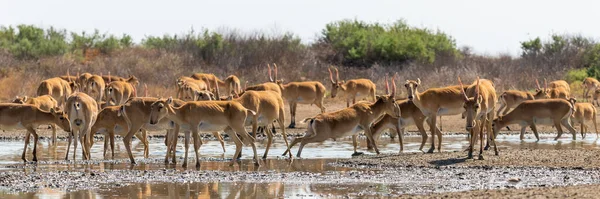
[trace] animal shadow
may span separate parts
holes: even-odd
[[[439,160],[436,160],[428,162],[430,164],[437,166],[445,166],[457,164],[467,162],[465,161],[469,158],[464,157],[466,158],[451,158]]]

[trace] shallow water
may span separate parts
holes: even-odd
[[[396,184],[355,182],[351,183],[312,183],[271,181],[267,182],[227,181],[183,182],[132,182],[117,186],[113,184],[100,185],[87,190],[56,188],[44,188],[32,193],[0,193],[0,198],[23,198],[124,198],[141,197],[162,198],[166,197],[231,198],[317,197],[373,195],[375,193],[406,193],[405,187]],[[318,144],[307,144],[302,153],[302,159],[295,160],[291,163],[280,155],[285,151],[285,143],[276,137],[267,160],[263,160],[259,168],[252,163],[252,147],[244,147],[242,161],[231,168],[228,164],[233,155],[235,146],[231,142],[226,142],[226,150],[224,154],[218,141],[205,141],[200,150],[202,161],[200,171],[253,172],[280,173],[298,173],[307,172],[325,175],[336,175],[342,173],[357,171],[357,169],[331,166],[337,159],[351,158],[353,148],[350,138],[336,141],[328,141]],[[134,156],[139,163],[135,165],[130,165],[121,139],[115,142],[115,162],[103,157],[103,142],[97,142],[92,148],[92,163],[84,164],[80,163],[64,162],[66,142],[60,141],[55,145],[51,145],[46,141],[40,141],[38,152],[40,162],[36,167],[30,164],[23,166],[21,159],[23,141],[0,141],[0,168],[5,171],[42,172],[70,171],[75,172],[100,172],[116,170],[152,170],[171,169],[184,170],[181,166],[182,159],[180,157],[176,166],[162,164],[166,149],[162,139],[150,139],[150,159],[143,159],[143,145],[137,140],[133,141]],[[588,135],[586,139],[573,141],[569,135],[565,134],[558,141],[554,141],[555,134],[541,134],[541,141],[535,141],[534,135],[527,135],[524,141],[519,140],[519,135],[498,135],[497,142],[499,149],[567,149],[574,148],[599,149],[598,138],[594,135]],[[442,151],[462,151],[469,145],[466,137],[461,135],[444,136]],[[382,153],[398,153],[399,147],[397,140],[391,141],[388,137],[380,139],[379,148]],[[417,152],[422,138],[416,136],[405,136],[405,152]],[[256,143],[258,155],[263,156],[265,140]],[[366,152],[365,140],[361,138],[359,150],[369,154],[373,152]],[[192,147],[190,147],[189,162],[192,168],[195,162]],[[184,156],[181,141],[176,153],[178,157]],[[27,155],[28,159],[32,159],[31,152],[33,145],[30,145]],[[81,160],[80,147],[76,159]],[[299,146],[295,146],[292,150],[295,155]],[[383,171],[373,171],[376,176]],[[429,140],[424,148],[431,146]],[[72,159],[72,150],[68,159]]]

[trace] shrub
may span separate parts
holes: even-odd
[[[567,82],[574,82],[578,81],[582,82],[587,76],[588,78],[587,69],[583,68],[581,69],[573,69],[568,71],[564,77]]]

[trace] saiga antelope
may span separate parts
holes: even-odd
[[[27,104],[0,103],[0,129],[7,130],[25,129],[28,131],[26,136],[24,148],[22,155],[22,161],[27,162],[25,155],[27,147],[29,143],[29,134],[34,135],[33,161],[37,161],[37,146],[39,137],[36,131],[39,125],[56,124],[67,132],[71,131],[69,119],[65,113],[61,111],[57,111],[53,108],[48,112],[42,110],[38,107],[33,105]]]
[[[305,119],[304,122],[309,121],[307,133],[303,137],[294,139],[284,154],[291,153],[290,149],[299,142],[301,143],[296,157],[300,157],[304,146],[309,143],[322,142],[328,139],[335,139],[352,135],[354,150],[354,155],[360,155],[357,151],[357,136],[360,131],[364,130],[368,142],[371,142],[377,154],[379,154],[379,151],[370,128],[372,123],[386,113],[395,117],[400,117],[400,111],[398,105],[395,100],[395,92],[396,88],[394,78],[392,78],[392,92],[390,95],[378,96],[376,102],[360,102],[348,107],[334,112],[322,113],[314,117]]]
[[[418,90],[418,86],[421,85],[421,79],[415,80],[406,80],[405,87],[407,90],[408,96],[408,100],[413,102],[416,107],[418,107],[427,118],[428,125],[430,126],[430,131],[432,134],[432,143],[431,148],[426,152],[433,153],[435,148],[435,135],[440,136],[438,143],[438,151],[441,151],[442,134],[437,130],[437,122],[436,120],[438,115],[456,115],[461,114],[465,111],[464,106],[464,95],[462,94],[464,88],[460,85],[440,88],[431,88],[421,93]]]
[[[104,135],[104,149],[103,156],[106,157],[106,153],[110,146],[111,152],[111,157],[114,158],[114,151],[115,147],[114,142],[115,133],[119,135],[124,136],[128,131],[128,127],[126,122],[121,114],[120,110],[121,106],[109,106],[102,109],[98,115],[96,121],[91,128],[91,134],[99,133]],[[149,149],[149,143],[147,138],[146,131],[140,131],[134,135],[144,144],[144,157],[148,159]]]
[[[562,99],[569,100],[570,98],[570,89],[569,85],[566,81],[562,80],[560,80],[554,81],[550,83],[550,87],[548,87],[547,83],[545,78],[545,83],[547,90],[547,91],[549,98],[554,99]]]
[[[30,98],[26,96],[22,97],[17,96],[15,100],[13,100],[13,103],[22,104],[28,104],[33,105],[39,108],[43,111],[50,111],[54,108],[55,110],[58,106],[57,102],[52,96],[48,95],[41,95],[43,96],[33,97]],[[56,124],[50,124],[52,131],[52,143],[54,144],[56,141]],[[29,135],[28,133],[25,139],[29,139]]]
[[[590,91],[593,93],[595,93],[598,89],[600,86],[600,82],[596,79],[592,77],[586,77],[583,82],[584,98],[586,100],[588,100],[588,96]]]
[[[334,80],[331,69],[328,69],[329,73],[330,80],[332,84],[331,97],[334,98],[339,94],[341,96],[346,99],[347,107],[351,106],[350,105],[350,101],[352,101],[352,104],[356,103],[356,98],[359,97],[371,97],[372,100],[375,101],[376,86],[371,80],[367,79],[353,79],[346,82],[342,80],[341,83],[339,77],[339,72],[337,68],[335,68],[336,76],[335,82]]]
[[[371,129],[376,140],[380,137],[384,130],[391,129],[396,132],[399,139],[400,148],[400,152],[402,152],[404,147],[403,142],[403,135],[406,128],[415,125],[420,133],[422,137],[421,146],[420,144],[419,150],[422,150],[428,138],[424,127],[424,123],[426,118],[418,107],[416,107],[412,101],[406,100],[396,100],[401,112],[399,119],[386,114],[381,120],[372,124]],[[436,128],[436,131],[440,131],[440,130]],[[442,138],[438,136],[438,139]]]
[[[187,85],[193,84],[196,89],[197,87],[197,90],[210,90],[211,86],[210,88],[209,84],[204,81],[195,79],[190,77],[188,77],[182,76],[178,78],[176,82],[177,88],[177,98],[182,99],[183,96],[184,86]]]
[[[500,106],[495,115],[499,116],[507,114],[510,110],[516,107],[521,103],[526,100],[545,99],[550,97],[546,94],[547,89],[542,89],[539,84],[538,80],[536,80],[537,87],[534,94],[525,91],[511,90],[504,91],[499,97],[498,100],[500,102]]]
[[[136,93],[135,89],[132,84],[122,81],[113,81],[109,83],[108,83],[106,87],[105,95],[106,97],[106,103],[109,105],[120,105],[125,103],[128,99],[136,96],[135,91]]]
[[[464,99],[464,106],[466,118],[466,130],[470,132],[471,137],[469,147],[468,158],[472,158],[474,146],[477,140],[477,133],[479,133],[480,149],[478,158],[483,161],[484,127],[487,131],[487,136],[488,143],[492,142],[495,151],[495,155],[499,155],[495,141],[495,134],[492,134],[492,127],[491,123],[494,118],[495,110],[495,105],[497,101],[496,92],[492,82],[488,80],[477,77],[476,84],[473,84],[466,89],[466,91],[461,89]],[[459,83],[462,87],[463,85],[459,77],[458,78]]]
[[[68,139],[68,144],[65,159],[68,160],[69,151],[72,139],[75,138],[74,145],[73,160],[76,160],[76,153],[78,142],[78,138],[80,142],[81,140],[83,159],[86,160],[90,159],[90,150],[92,138],[91,129],[92,125],[96,122],[97,115],[99,112],[99,107],[95,100],[87,94],[80,92],[76,92],[70,96],[67,100],[67,104],[65,110],[70,120],[71,126],[71,132]]]
[[[280,88],[282,94],[282,98],[286,99],[289,103],[290,108],[291,120],[289,128],[295,128],[295,119],[297,104],[314,104],[321,109],[321,113],[325,113],[325,108],[323,105],[323,101],[325,97],[326,90],[325,86],[321,83],[316,81],[296,82],[291,82],[284,85],[283,80],[277,80],[278,70],[276,64],[274,69],[275,75],[275,83],[277,83]]]
[[[226,94],[229,95],[231,94],[236,95],[242,92],[239,78],[237,76],[233,75],[228,76],[224,81],[220,79],[213,74],[200,73],[196,73],[191,76],[191,77],[197,80],[201,80],[209,84],[209,88],[214,88],[217,86],[225,90]]]
[[[574,106],[575,111],[574,112],[571,118],[572,124],[575,125],[580,124],[582,138],[585,138],[585,136],[587,132],[587,125],[585,125],[586,120],[587,121],[591,121],[593,123],[596,134],[598,137],[598,133],[597,122],[596,117],[597,113],[596,109],[594,105],[590,103],[575,103]]]
[[[268,69],[268,74],[269,82],[267,82],[260,84],[247,87],[245,85],[244,91],[250,91],[248,90],[259,91],[273,91],[281,95],[281,89],[278,84],[276,84],[274,78],[273,80],[271,66],[268,64],[267,63]],[[242,94],[241,92],[240,95]]]
[[[254,118],[251,120],[246,120],[245,126],[252,126],[252,131],[255,139],[256,137],[258,125],[267,127],[273,123],[276,120],[282,132],[282,135],[287,147],[289,146],[285,129],[284,121],[285,121],[284,105],[283,100],[278,93],[271,91],[247,91],[239,97],[231,100],[239,103],[246,108],[255,112]],[[266,159],[273,139],[273,133],[269,128],[265,128],[268,139],[266,149],[262,159]],[[216,83],[216,96],[219,97],[219,87]],[[292,158],[291,152],[289,157]]]
[[[64,107],[66,102],[66,98],[72,94],[75,90],[77,86],[74,82],[68,82],[60,78],[51,78],[49,79],[43,80],[40,84],[37,89],[37,96],[48,95],[52,96],[57,102],[59,107]]]
[[[87,72],[80,75],[79,76],[79,71],[77,75],[78,77],[77,85],[78,83],[81,87],[81,91],[85,92],[88,88],[87,89],[88,84],[88,80],[93,76],[92,74],[88,73]]]
[[[244,142],[252,146],[254,153],[255,164],[260,164],[256,151],[256,147],[254,143],[254,138],[248,134],[244,127],[244,123],[249,116],[253,118],[256,113],[254,111],[244,108],[240,103],[232,101],[198,101],[186,102],[182,107],[173,107],[172,103],[174,99],[170,98],[166,100],[159,100],[151,104],[150,110],[150,124],[155,124],[161,119],[166,118],[173,121],[178,124],[182,130],[192,131],[194,143],[194,149],[196,156],[196,168],[200,168],[199,156],[198,152],[199,148],[202,143],[199,136],[199,132],[206,132],[225,131],[236,144],[236,151],[230,164],[233,165],[241,151],[242,142],[237,135],[241,135]],[[184,168],[187,164],[187,155],[184,159]]]
[[[573,140],[576,140],[576,132],[569,122],[569,120],[574,111],[574,108],[571,102],[561,99],[543,99],[541,100],[536,100],[526,101],[517,106],[517,107],[506,115],[498,118],[493,121],[493,127],[494,135],[497,135],[500,129],[510,124],[521,124],[521,134],[524,134],[527,126],[530,126],[537,140],[539,141],[539,136],[537,131],[536,124],[553,125],[558,129],[558,136],[554,139],[557,140],[561,137],[563,132],[561,126],[562,125],[566,127],[573,135]]]
[[[92,75],[91,77],[87,79],[87,83],[83,91],[88,95],[94,99],[98,103],[102,101],[104,96],[105,87],[106,85],[102,77],[98,75]]]

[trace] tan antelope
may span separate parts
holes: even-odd
[[[104,135],[104,149],[103,156],[107,157],[106,156],[106,151],[110,148],[112,153],[111,157],[114,158],[114,141],[115,133],[119,135],[124,136],[129,130],[126,122],[121,114],[120,110],[121,106],[109,106],[102,109],[99,113],[96,121],[91,128],[91,134],[99,133]],[[140,131],[134,135],[144,144],[144,157],[148,159],[149,149],[149,143],[147,138],[146,131]]]
[[[580,124],[580,128],[582,137],[584,139],[587,132],[587,125],[585,125],[586,120],[587,121],[591,121],[593,123],[596,134],[598,137],[598,133],[597,122],[596,117],[597,113],[596,109],[594,105],[590,103],[575,103],[574,106],[575,111],[574,112],[571,118],[572,124],[575,125]]]
[[[245,126],[252,126],[253,137],[256,138],[257,130],[258,126],[263,126],[267,127],[273,123],[276,120],[282,132],[282,135],[287,147],[289,146],[284,124],[285,120],[284,104],[281,95],[272,91],[247,91],[239,97],[231,100],[239,103],[246,108],[255,112],[256,112],[252,120],[246,120]],[[273,139],[273,132],[269,129],[265,127],[268,140],[266,149],[262,159],[266,159]],[[216,95],[219,99],[219,87],[216,83]],[[292,158],[291,152],[289,157]]]
[[[236,95],[242,92],[239,78],[237,76],[233,75],[228,76],[224,81],[220,79],[213,74],[201,73],[196,73],[191,76],[192,78],[197,80],[201,80],[209,84],[209,88],[216,88],[214,87],[218,86],[221,88],[229,95],[231,94]]]
[[[128,126],[128,132],[123,136],[123,142],[128,153],[128,155],[132,164],[135,164],[135,160],[131,151],[131,138],[141,130],[153,131],[176,129],[177,125],[168,120],[164,120],[156,121],[156,123],[150,123],[150,114],[151,104],[157,101],[159,98],[149,97],[134,97],[127,101],[125,104],[121,105],[121,113]],[[177,132],[172,134],[177,135]]]
[[[488,145],[491,140],[494,147],[495,155],[499,155],[495,141],[495,135],[493,133],[491,123],[495,116],[495,107],[497,100],[496,92],[492,81],[485,79],[480,79],[477,77],[476,83],[468,87],[466,91],[461,89],[464,99],[464,104],[466,123],[466,130],[470,132],[471,137],[468,155],[468,158],[472,158],[474,146],[477,140],[477,133],[479,133],[480,148],[478,159],[483,160],[484,127],[487,131],[487,135]],[[459,77],[458,78],[459,83],[462,87],[463,85]]]
[[[131,84],[127,82],[121,81],[113,81],[107,84],[105,93],[106,97],[106,101],[108,105],[120,105],[125,103],[128,99],[136,96],[135,91],[136,93],[134,86]]]
[[[268,68],[268,74],[269,82],[267,82],[260,84],[247,87],[245,85],[244,91],[254,90],[255,91],[273,91],[278,93],[281,94],[281,89],[274,79],[273,79],[271,67],[269,64],[267,64]]]
[[[236,145],[236,151],[230,164],[233,165],[241,151],[242,143],[238,135],[242,136],[244,142],[252,146],[254,153],[255,164],[259,164],[254,138],[250,136],[243,126],[247,117],[255,118],[256,113],[254,111],[244,108],[240,103],[232,101],[198,101],[186,102],[182,107],[174,107],[172,98],[165,100],[159,100],[151,104],[150,113],[150,124],[155,124],[162,119],[166,118],[180,125],[181,130],[188,131],[192,131],[194,143],[194,149],[196,157],[196,168],[200,168],[199,156],[198,152],[199,148],[202,143],[199,136],[199,132],[209,132],[224,131],[232,138]],[[187,154],[185,155],[183,166],[187,167]]]
[[[391,115],[397,118],[401,115],[398,105],[395,100],[395,93],[396,87],[394,78],[392,78],[392,93],[388,94],[390,89],[386,88],[388,95],[382,96],[377,96],[376,102],[360,102],[348,107],[334,112],[322,113],[314,117],[305,119],[304,122],[309,121],[307,133],[302,137],[294,139],[284,154],[291,153],[290,149],[297,143],[301,142],[297,155],[299,158],[304,147],[307,143],[322,142],[328,139],[335,139],[348,136],[352,136],[354,148],[354,155],[360,155],[357,151],[357,135],[363,129],[367,138],[367,142],[371,142],[377,154],[379,154],[379,151],[370,128],[373,122],[385,114]]]
[[[39,125],[53,124],[57,125],[61,128],[68,132],[71,131],[68,117],[64,112],[56,110],[52,107],[49,112],[40,109],[39,107],[29,104],[0,103],[0,129],[7,130],[26,129],[27,131],[24,148],[22,155],[22,160],[27,162],[25,155],[27,147],[29,143],[29,136],[30,134],[34,136],[33,161],[37,161],[37,146],[39,137],[36,131]]]
[[[274,68],[275,76],[275,81],[280,88],[282,94],[282,98],[286,99],[289,103],[290,108],[291,120],[290,124],[287,128],[295,128],[295,119],[297,104],[314,104],[321,109],[321,113],[325,113],[325,108],[323,104],[326,92],[326,88],[322,83],[315,81],[295,82],[291,82],[284,85],[283,80],[277,80],[278,71],[276,64]]]
[[[356,103],[356,98],[366,97],[370,97],[374,102],[375,100],[376,85],[369,79],[353,79],[346,82],[343,79],[340,83],[339,72],[337,68],[335,68],[336,78],[334,82],[333,75],[331,69],[328,69],[329,73],[330,80],[332,84],[331,97],[334,98],[339,95],[346,99],[347,107],[351,106],[350,105],[350,101],[352,101],[352,104]]]
[[[432,143],[431,148],[426,152],[433,153],[435,148],[435,135],[440,136],[438,140],[438,151],[441,151],[442,134],[437,130],[437,122],[436,120],[438,115],[457,115],[465,112],[464,105],[464,87],[459,85],[440,88],[431,88],[421,93],[418,90],[418,86],[421,85],[421,80],[406,80],[405,87],[407,90],[408,96],[408,100],[413,102],[415,106],[417,106],[428,119],[427,120],[432,136]]]
[[[177,79],[176,83],[177,87],[177,98],[182,99],[183,99],[184,91],[184,87],[187,85],[188,88],[195,90],[210,90],[209,84],[204,81],[195,79],[188,77],[182,76]]]
[[[79,71],[77,75],[78,77],[77,85],[78,83],[81,87],[81,91],[85,91],[89,88],[87,88],[89,79],[93,76],[92,74],[88,73],[87,72],[80,75],[79,76]]]
[[[85,161],[90,159],[90,148],[93,135],[91,133],[91,127],[96,121],[99,106],[93,98],[86,94],[81,92],[77,92],[68,97],[65,110],[70,120],[72,133],[69,135],[66,155],[65,159],[68,160],[71,142],[74,137],[74,145],[73,160],[76,160],[76,153],[78,142],[78,138],[82,146],[82,157]]]
[[[49,79],[43,80],[40,84],[37,89],[37,96],[49,95],[57,101],[59,107],[64,107],[66,102],[66,98],[72,94],[77,88],[77,84],[73,82],[68,82],[60,78],[51,78]]]
[[[95,100],[96,100],[97,103],[102,101],[103,100],[105,88],[106,84],[101,76],[97,75],[93,75],[88,79],[87,80],[87,84],[84,88],[83,92],[84,92]]]
[[[552,99],[562,99],[569,100],[570,98],[570,89],[569,85],[566,81],[562,80],[559,80],[551,82],[548,87],[548,85],[546,80],[545,78],[545,83],[547,91],[547,95]],[[543,98],[538,98],[541,99]]]
[[[500,102],[500,106],[498,110],[496,115],[500,116],[508,113],[512,109],[513,109],[521,103],[526,100],[545,99],[550,98],[550,96],[547,92],[548,88],[541,88],[538,79],[536,82],[537,88],[533,94],[528,92],[523,91],[513,90],[504,91],[497,100]]]
[[[584,99],[587,100],[588,100],[589,92],[595,93],[598,89],[600,86],[600,82],[596,79],[592,77],[586,77],[583,81]]]
[[[401,110],[400,118],[396,118],[386,114],[382,119],[377,122],[372,124],[371,129],[376,140],[380,137],[384,130],[391,129],[396,132],[399,139],[400,148],[400,152],[402,152],[404,147],[403,142],[403,135],[406,128],[412,126],[416,126],[422,137],[422,141],[419,150],[422,150],[428,138],[424,127],[424,123],[426,118],[418,107],[416,107],[412,101],[406,100],[397,100],[396,102]],[[436,131],[440,131],[440,130],[436,128]],[[438,136],[438,139],[442,138]]]
[[[131,75],[130,74],[128,78],[125,78],[116,76],[112,76],[111,77],[110,72],[108,72],[108,75],[101,75],[102,78],[107,85],[114,81],[118,81],[125,82],[129,83],[133,89],[133,97],[137,97],[137,86],[139,85],[139,81],[136,76]]]
[[[561,137],[563,132],[561,126],[565,126],[572,134],[574,141],[576,138],[576,131],[569,122],[569,120],[574,111],[574,108],[571,102],[561,99],[543,99],[537,100],[526,101],[517,106],[516,108],[507,114],[494,120],[493,125],[494,135],[497,135],[500,129],[511,124],[519,124],[521,127],[521,140],[528,125],[531,129],[539,142],[539,136],[537,131],[536,124],[553,125],[558,129],[558,136],[554,139],[557,140]]]
[[[59,106],[57,102],[52,96],[48,95],[41,95],[43,96],[33,97],[30,98],[26,96],[20,97],[17,96],[15,100],[13,100],[13,103],[22,104],[28,104],[33,105],[38,107],[43,111],[50,111],[51,109],[55,109]],[[56,124],[50,124],[52,131],[52,143],[54,144],[56,141]],[[27,137],[26,135],[26,139],[29,139],[29,133]]]

